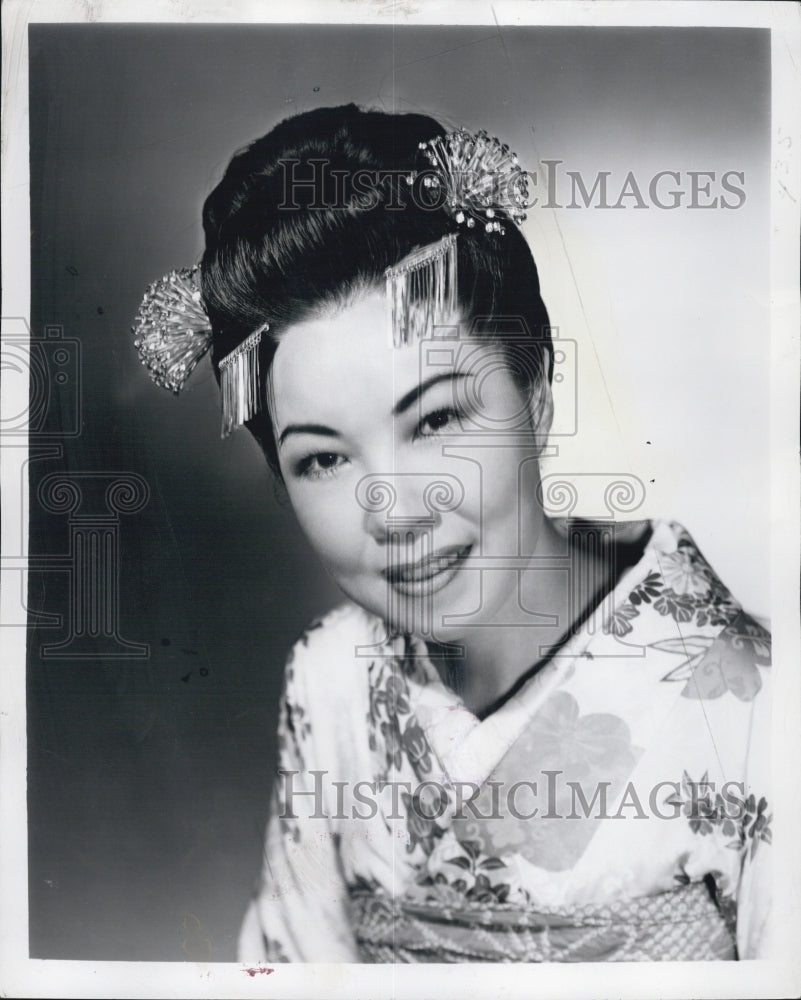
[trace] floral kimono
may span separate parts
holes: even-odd
[[[554,656],[493,713],[479,720],[441,679],[420,639],[386,635],[384,623],[353,605],[340,607],[309,628],[290,654],[280,715],[279,758],[261,880],[242,927],[238,951],[243,961],[399,962],[684,960],[754,958],[766,954],[770,887],[771,819],[767,742],[771,706],[767,689],[770,635],[737,604],[680,525],[657,521],[635,564]]]

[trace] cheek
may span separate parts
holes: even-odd
[[[297,520],[304,534],[322,562],[332,570],[345,568],[358,559],[362,544],[359,512],[352,498],[340,491],[331,488],[330,484],[295,487],[288,487],[288,493]]]
[[[483,465],[485,508],[486,512],[507,513],[511,516],[518,510],[525,509],[535,495],[539,477],[537,457],[532,452],[500,447],[490,451]]]
[[[541,522],[541,509],[538,501],[539,467],[536,456],[528,451],[498,448],[483,464],[483,539],[488,552],[502,553],[514,550],[522,553],[531,549]]]

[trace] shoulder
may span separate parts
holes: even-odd
[[[694,669],[684,696],[694,698],[715,699],[728,692],[742,702],[752,702],[767,680],[766,669],[771,663],[771,637],[766,625],[747,612],[727,588],[703,554],[686,528],[674,521],[654,522],[654,531],[649,546],[656,556],[656,571],[645,580],[653,608],[672,630],[678,624],[680,640],[686,650],[696,652]]]
[[[352,602],[346,602],[310,622],[293,644],[287,658],[285,676],[287,689],[296,691],[313,685],[315,689],[323,688],[340,689],[359,677],[365,678],[370,648],[380,642],[384,633],[383,622]]]
[[[279,754],[284,765],[304,769],[319,768],[332,774],[345,774],[354,761],[363,760],[368,752],[365,722],[369,709],[369,678],[370,650],[381,632],[382,622],[352,604],[345,604],[310,622],[292,646],[286,661],[283,690],[279,710],[278,737]]]
[[[372,641],[382,632],[382,621],[351,601],[347,601],[311,621],[302,631],[292,646],[292,650],[296,653],[301,650],[317,651],[324,649],[332,651],[338,648],[344,640],[354,639],[365,641]]]
[[[653,521],[653,531],[649,547],[655,553],[663,589],[670,594],[686,598],[693,605],[697,624],[704,626],[708,624],[728,632],[737,630],[736,623],[769,637],[767,622],[758,620],[747,612],[719,576],[686,528],[676,520]]]

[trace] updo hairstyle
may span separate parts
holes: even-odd
[[[504,234],[458,225],[443,207],[433,208],[408,181],[410,173],[427,165],[420,158],[419,143],[444,134],[444,128],[429,116],[366,111],[350,105],[313,110],[287,119],[234,155],[222,179],[204,203],[203,218],[206,246],[202,262],[202,295],[213,329],[212,363],[219,379],[219,361],[265,322],[270,328],[260,344],[260,371],[264,380],[283,332],[293,324],[350,302],[363,293],[384,286],[384,272],[418,247],[433,243],[450,232],[458,232],[458,298],[463,320],[474,334],[501,340],[511,328],[516,332],[504,349],[519,388],[528,393],[533,380],[552,373],[552,353],[548,316],[540,295],[538,275],[532,253],[516,224],[507,221]],[[280,475],[270,415],[265,408],[247,423],[274,471]]]

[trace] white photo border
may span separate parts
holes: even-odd
[[[772,31],[771,358],[772,555],[771,600],[775,646],[774,788],[783,790],[776,827],[778,925],[781,929],[780,951],[775,959],[740,963],[640,963],[628,965],[544,965],[525,978],[515,966],[275,966],[273,973],[250,976],[240,964],[55,961],[28,958],[25,675],[25,629],[4,628],[0,690],[0,989],[5,996],[94,997],[354,997],[395,998],[469,995],[503,997],[770,997],[798,995],[801,990],[801,861],[797,849],[801,810],[795,764],[801,757],[801,649],[798,622],[799,508],[797,403],[799,347],[799,205],[801,201],[801,21],[796,3],[570,2],[376,2],[360,0],[337,4],[323,2],[214,4],[200,0],[179,4],[165,0],[111,0],[95,3],[7,1],[3,6],[3,319],[30,316],[30,284],[28,199],[27,26],[36,22],[62,21],[210,23],[284,21],[327,23],[610,25],[766,27]],[[2,549],[4,557],[26,557],[27,532],[25,447],[4,443],[0,460],[1,482],[24,485],[2,491]],[[24,371],[3,371],[2,415],[5,420],[27,409],[28,387]],[[8,624],[17,604],[6,586],[1,589],[0,623]]]

